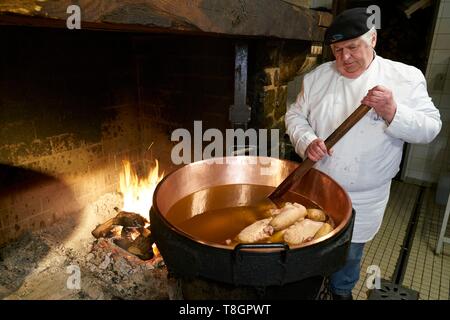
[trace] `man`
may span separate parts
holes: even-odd
[[[413,143],[428,143],[434,139],[441,129],[440,115],[427,92],[425,79],[421,71],[414,67],[377,56],[374,50],[377,39],[376,29],[367,27],[367,21],[370,16],[364,8],[356,8],[345,11],[337,17],[327,31],[325,37],[325,42],[331,46],[336,61],[325,63],[304,76],[302,89],[296,101],[288,110],[285,117],[287,132],[296,151],[303,158],[307,157],[317,162],[316,168],[328,174],[347,190],[356,213],[352,241],[345,266],[330,277],[330,288],[334,299],[352,299],[352,290],[359,278],[361,257],[365,243],[373,239],[380,227],[389,196],[391,181],[399,170],[404,142]],[[331,150],[327,150],[324,141],[361,103],[373,107]]]

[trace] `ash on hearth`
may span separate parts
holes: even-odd
[[[0,249],[0,299],[180,299],[177,284],[167,277],[167,270],[160,256],[155,256],[145,261],[114,244],[113,239],[96,239],[90,234],[101,221],[106,221],[117,215],[116,207],[122,207],[122,196],[118,193],[108,193],[103,196],[80,212],[78,219],[67,219],[47,229],[26,234],[20,239]]]

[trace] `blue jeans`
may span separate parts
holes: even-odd
[[[354,287],[359,279],[360,274],[360,270],[361,260],[365,243],[351,243],[350,246],[346,262],[344,266],[330,277],[330,288],[333,293],[340,295],[350,295]]]

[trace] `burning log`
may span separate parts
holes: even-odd
[[[120,239],[115,239],[113,240],[114,244],[118,246],[123,249],[128,251],[128,249],[133,243],[133,241],[128,240],[130,239],[118,238]]]
[[[140,233],[145,237],[147,238],[150,237],[151,233],[149,229],[151,227],[145,227],[147,228],[142,228],[140,229]]]
[[[127,251],[137,256],[143,260],[148,260],[153,258],[154,254],[152,246],[154,242],[154,238],[152,237],[150,232],[149,227],[140,229],[140,234],[133,242],[130,247],[128,247]]]
[[[107,237],[113,228],[118,225],[122,226],[125,228],[132,228],[130,227],[139,228],[143,228],[148,222],[147,220],[138,214],[130,212],[121,211],[114,217],[99,225],[92,231],[92,235],[96,238]]]
[[[136,231],[136,228],[122,228],[120,235],[120,237],[128,240],[132,242],[140,234],[139,231]]]
[[[108,234],[114,228],[114,224],[115,218],[112,218],[101,224],[95,228],[92,232],[92,235],[96,238],[105,238]]]
[[[118,237],[113,240],[114,244],[136,256],[143,260],[150,260],[154,255],[152,247],[154,240],[149,229],[147,220],[138,214],[131,212],[121,211],[114,217],[99,225],[92,231],[92,235],[96,238]]]
[[[148,260],[152,258],[153,256],[152,246],[153,242],[151,238],[152,237],[146,237],[142,234],[136,238],[133,242],[131,246],[127,249],[128,251],[129,252],[137,256],[143,260]]]
[[[115,224],[120,225],[124,227],[135,227],[137,228],[144,227],[148,222],[145,218],[138,214],[131,212],[122,211],[118,213],[118,215],[114,218],[115,220]]]

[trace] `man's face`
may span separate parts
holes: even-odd
[[[336,66],[338,71],[344,76],[348,78],[354,79],[360,76],[369,66],[373,59],[373,48],[375,47],[376,39],[376,34],[373,34],[370,45],[360,38],[352,39],[344,41],[331,45],[332,51],[336,59]]]

